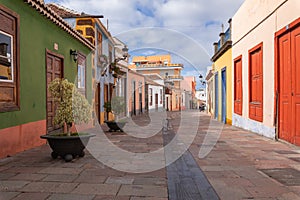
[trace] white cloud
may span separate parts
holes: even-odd
[[[64,6],[75,10],[81,12],[92,14],[102,14],[105,18],[101,20],[106,26],[106,19],[109,19],[109,30],[113,36],[119,36],[121,40],[127,44],[130,51],[142,52],[141,49],[149,52],[152,47],[152,51],[162,50],[177,54],[179,58],[183,58],[182,62],[188,65],[190,63],[199,71],[206,71],[206,66],[210,65],[210,61],[213,51],[213,42],[218,41],[222,23],[228,28],[227,20],[232,17],[244,0],[149,0],[54,0]],[[45,0],[46,4],[53,0]],[[147,29],[144,27],[153,27]],[[187,71],[191,71],[186,68]]]

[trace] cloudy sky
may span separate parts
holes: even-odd
[[[213,42],[219,41],[219,35],[223,23],[226,31],[228,27],[228,21],[240,7],[244,0],[45,0],[46,3],[54,2],[79,12],[84,12],[90,14],[104,15],[103,24],[106,25],[108,19],[108,28],[112,35],[117,37],[127,44],[131,55],[152,55],[166,53],[172,54],[172,63],[183,63],[185,67],[182,75],[191,75],[198,76],[199,73],[205,74],[207,66],[211,65],[210,59],[213,55]]]

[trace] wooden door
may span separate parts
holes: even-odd
[[[215,118],[218,119],[218,112],[219,108],[218,110],[219,104],[219,94],[218,96],[219,92],[219,86],[218,88],[219,83],[218,74],[215,74]]]
[[[292,113],[291,100],[291,91],[292,87],[291,78],[291,67],[290,63],[291,55],[290,49],[291,51],[290,44],[290,34],[286,34],[279,39],[279,65],[280,67],[279,72],[280,76],[279,87],[279,91],[280,95],[279,100],[279,136],[280,138],[285,140],[291,142],[291,136],[290,138],[291,130],[291,124],[292,118],[291,111]]]
[[[242,60],[241,56],[234,60],[234,112],[237,114],[242,115],[243,101],[243,92],[242,87],[243,89],[242,82]]]
[[[166,111],[169,111],[169,99],[170,98],[166,97]]]
[[[299,27],[287,33],[279,38],[279,46],[278,50],[279,60],[279,138],[280,138],[294,144],[300,145],[300,80],[299,78],[300,74],[300,57],[299,59],[300,51],[300,27]]]
[[[100,118],[100,83],[97,83],[95,94],[95,109],[96,119],[99,124],[101,123]]]
[[[63,76],[63,58],[47,53],[47,79],[46,88],[47,98],[46,102],[47,112],[47,131],[48,133],[55,130],[59,128],[59,126],[55,125],[54,124],[54,120],[55,112],[57,108],[57,104],[55,103],[53,98],[51,94],[48,89],[48,86],[50,82],[56,78],[62,78]]]
[[[142,114],[143,113],[143,109],[142,102],[143,104],[142,97],[142,93],[139,93],[139,113]]]
[[[223,69],[221,73],[222,83],[222,122],[225,123],[226,123],[226,100],[227,102],[226,95],[226,69]]]
[[[104,84],[104,104],[107,103],[108,103],[109,99],[109,86],[106,84]],[[109,117],[107,112],[105,109],[105,115],[104,113],[105,117],[104,116],[105,120],[109,120]]]
[[[131,111],[131,115],[136,115],[136,94],[135,81],[133,81],[132,84],[132,103],[131,107],[132,107]]]
[[[256,46],[250,50],[249,51],[249,118],[253,120],[255,120],[261,122],[263,121],[263,43],[261,43]]]
[[[155,97],[155,109],[158,110],[158,94],[156,92]]]
[[[292,99],[292,134],[293,140],[292,138],[292,143],[299,145],[300,145],[300,25],[299,27],[292,31],[291,34],[291,53],[292,63],[291,61],[292,67],[292,95],[291,93]]]

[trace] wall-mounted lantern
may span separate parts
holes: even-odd
[[[78,57],[78,53],[77,50],[74,50],[70,49],[70,54],[73,58],[74,62],[77,62]]]

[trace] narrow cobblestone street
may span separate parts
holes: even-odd
[[[199,151],[205,137],[210,121],[210,117],[197,111],[189,112],[189,114],[201,115],[197,136],[187,152],[174,163],[163,169],[148,173],[133,174],[114,170],[97,161],[90,153],[86,152],[86,156],[67,163],[61,159],[53,160],[50,156],[51,150],[47,145],[24,152],[11,157],[0,160],[0,200],[19,199],[41,200],[46,199],[64,200],[89,199],[98,200],[102,199],[131,200],[144,199],[148,200],[211,199],[289,199],[293,200],[300,199],[300,148],[295,146],[281,142],[277,142],[247,131],[227,125],[223,127],[222,134],[211,152],[203,160],[198,157]],[[116,145],[131,152],[150,152],[167,144],[174,136],[180,125],[180,112],[169,113],[170,127],[167,131],[163,131],[149,139],[137,139],[120,132],[107,132],[107,127],[103,126],[106,136]],[[133,118],[137,124],[142,125],[150,121],[146,116]]]

